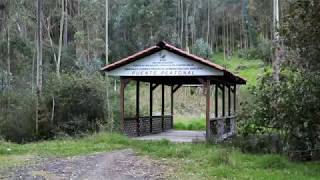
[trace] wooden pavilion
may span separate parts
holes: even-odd
[[[246,84],[246,80],[234,74],[222,67],[210,61],[191,54],[164,42],[159,42],[158,44],[121,60],[117,61],[102,68],[108,75],[120,77],[121,84],[120,91],[120,102],[121,124],[121,129],[123,133],[129,136],[143,136],[162,132],[173,128],[173,113],[174,93],[183,85],[203,85],[206,98],[206,140],[212,138],[216,140],[221,140],[236,133],[236,93],[237,85]],[[136,112],[135,117],[125,117],[124,110],[124,93],[126,86],[130,81],[136,81]],[[140,116],[139,109],[140,82],[150,83],[150,111],[149,116],[145,117]],[[160,86],[162,90],[162,100],[161,115],[157,116],[153,115],[153,91]],[[164,115],[165,98],[164,91],[165,86],[169,86],[171,90],[171,115]],[[214,89],[214,110],[213,117],[211,117],[211,109],[210,104],[211,100],[210,93],[211,89]],[[219,107],[218,96],[221,95],[222,102]],[[226,102],[228,106],[226,110]]]

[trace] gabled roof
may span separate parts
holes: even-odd
[[[118,68],[128,64],[145,57],[160,51],[162,50],[166,50],[194,61],[205,65],[212,68],[223,71],[224,73],[224,79],[229,80],[230,80],[234,83],[241,84],[246,84],[246,80],[243,78],[234,74],[227,70],[223,67],[208,60],[189,53],[165,42],[161,41],[156,45],[134,54],[123,59],[117,61],[102,68],[101,71],[111,71]]]

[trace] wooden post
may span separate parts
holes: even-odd
[[[149,112],[150,120],[150,135],[152,133],[152,129],[153,123],[152,124],[153,118],[152,120],[153,108],[153,89],[152,85],[154,84],[150,83],[150,98],[149,96],[150,100],[149,104],[150,106]]]
[[[162,100],[161,115],[162,117],[161,118],[162,122],[161,123],[162,131],[164,131],[164,102],[165,104],[164,97],[164,84],[162,84]]]
[[[225,86],[223,83],[222,88],[222,117],[225,117]]]
[[[140,97],[139,99],[140,89],[140,82],[138,81],[136,81],[136,118],[137,128],[136,126],[137,130],[137,135],[140,136],[140,126],[139,111],[139,103],[140,103],[139,101]]]
[[[125,84],[123,79],[121,77],[120,84],[120,120],[121,130],[123,134],[124,132],[124,96]]]
[[[205,87],[206,89],[206,138],[208,141],[211,135],[210,126],[210,81],[211,80],[207,79]]]
[[[171,129],[173,129],[173,117],[174,111],[173,113],[174,109],[174,95],[173,90],[174,92],[173,86],[172,84],[171,89]]]
[[[215,90],[215,116],[217,119],[218,115],[218,104],[219,106],[218,101],[218,93],[219,85],[220,84],[216,83]]]
[[[236,107],[237,103],[236,98],[236,94],[237,88],[236,90],[236,85],[234,85],[234,93],[233,91],[234,97],[233,96],[234,100],[234,115],[236,115]]]
[[[231,89],[230,85],[227,86],[228,90],[228,116],[231,116]]]

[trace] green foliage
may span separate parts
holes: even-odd
[[[320,129],[320,125],[318,120],[320,116],[318,112],[320,105],[320,76],[319,72],[297,71],[286,70],[282,72],[282,78],[279,83],[273,82],[270,74],[265,75],[257,87],[251,88],[252,95],[249,102],[243,104],[243,107],[241,115],[244,133],[256,133],[277,132],[283,135],[288,147],[284,147],[289,151],[295,150],[308,151],[315,149],[319,145]]]
[[[174,129],[181,130],[205,130],[206,124],[205,118],[199,118],[181,117],[175,117],[174,122]]]
[[[295,57],[290,60],[295,64],[297,64],[301,67],[306,67],[311,70],[318,71],[320,66],[319,59],[320,53],[319,49],[320,45],[320,35],[319,31],[320,27],[320,3],[316,0],[307,0],[309,1],[301,0],[296,0],[294,1],[290,1],[286,10],[285,17],[283,17],[283,24],[281,28],[282,34],[285,38],[285,44],[292,50],[293,50],[299,54],[298,58]]]
[[[0,136],[8,140],[21,143],[27,142],[35,139],[34,137],[35,123],[33,119],[35,118],[35,96],[29,92],[31,90],[26,90],[16,89],[16,92],[8,91],[4,92],[0,94]]]
[[[260,38],[257,44],[257,47],[249,49],[247,49],[239,50],[238,55],[241,58],[250,59],[254,60],[255,59],[260,59],[267,63],[271,63],[273,51],[272,50],[272,42],[269,40],[264,38]]]
[[[97,131],[104,122],[106,112],[105,103],[105,85],[103,80],[94,76],[90,78],[80,74],[75,74],[71,75],[67,74],[63,74],[59,79],[54,75],[48,80],[45,90],[47,108],[52,112],[48,116],[54,125],[54,129],[55,133],[62,132],[71,135],[79,134],[89,132]]]
[[[212,48],[208,45],[210,44],[206,43],[201,37],[201,39],[197,39],[195,43],[192,48],[192,53],[199,56],[200,57],[207,58],[207,59],[211,57],[212,57],[213,53],[212,52]]]

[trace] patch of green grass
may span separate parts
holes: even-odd
[[[269,65],[265,65],[262,60],[258,59],[254,60],[249,60],[241,58],[239,58],[237,54],[236,54],[229,59],[224,60],[224,58],[223,53],[218,53],[213,56],[213,61],[218,64],[226,68],[232,72],[239,75],[247,80],[247,84],[251,85],[255,85],[257,81],[257,78],[263,73],[263,69],[266,68],[270,68]]]
[[[179,130],[205,130],[206,128],[206,122],[205,117],[194,117],[180,116],[176,116],[174,119],[174,129]]]
[[[277,155],[261,155],[245,154],[231,147],[225,147],[203,143],[191,144],[181,144],[171,143],[165,140],[153,142],[147,141],[139,141],[127,138],[121,135],[115,134],[106,134],[102,133],[79,139],[65,139],[41,142],[19,145],[11,143],[1,142],[0,147],[0,167],[5,166],[2,161],[6,161],[14,157],[27,157],[35,155],[50,156],[68,156],[88,154],[98,152],[102,152],[119,149],[132,148],[140,154],[149,156],[156,159],[161,159],[173,164],[177,168],[174,179],[300,179],[320,179],[320,164],[316,162],[304,163],[298,163],[290,162],[284,157]]]

